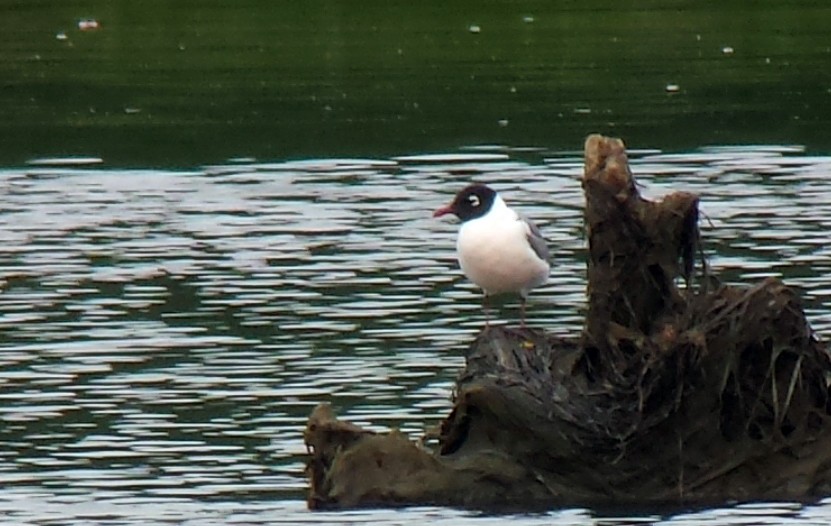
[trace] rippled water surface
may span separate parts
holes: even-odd
[[[304,448],[301,434],[307,415],[317,403],[329,400],[346,419],[381,430],[396,426],[415,437],[446,414],[455,376],[463,364],[462,351],[484,323],[478,292],[462,278],[454,260],[455,223],[432,219],[431,212],[471,179],[489,183],[539,223],[557,258],[549,285],[532,293],[529,322],[561,334],[579,332],[584,308],[584,241],[582,231],[581,157],[575,153],[493,146],[439,154],[380,159],[335,159],[266,163],[244,160],[188,171],[126,170],[55,160],[0,171],[2,241],[0,315],[0,517],[1,524],[169,524],[406,523],[411,522],[499,524],[507,518],[439,508],[312,513],[305,510]],[[728,282],[751,282],[775,274],[802,291],[813,327],[825,338],[831,331],[831,250],[826,246],[831,222],[831,158],[808,155],[797,146],[711,147],[679,155],[647,150],[632,152],[633,168],[647,196],[656,198],[676,188],[701,194],[705,247],[713,268]],[[831,521],[831,504],[779,504],[749,505],[668,516],[645,514],[605,517],[586,509],[508,517],[515,524],[632,524],[662,520],[668,524],[819,524]],[[511,323],[517,319],[517,303],[506,299],[494,316]]]

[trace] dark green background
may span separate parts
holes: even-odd
[[[683,150],[710,144],[800,143],[815,151],[831,152],[831,2],[739,1],[461,1],[457,2],[371,1],[105,1],[7,0],[0,3],[0,165],[15,165],[42,156],[95,155],[114,165],[191,166],[247,155],[262,160],[311,157],[374,156],[449,150],[481,143],[577,150],[586,134],[597,131],[623,137],[630,146]],[[77,21],[89,17],[101,22],[99,31],[79,31]],[[681,91],[668,95],[666,85],[677,84]]]

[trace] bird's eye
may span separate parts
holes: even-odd
[[[474,195],[470,195],[468,199],[470,204],[474,207],[478,207],[480,203],[480,200],[478,196]]]

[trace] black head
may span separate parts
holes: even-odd
[[[455,214],[462,222],[481,217],[488,213],[496,198],[497,194],[494,190],[483,184],[477,184],[468,185],[458,193],[451,204],[435,211],[433,215],[437,217],[450,213]]]

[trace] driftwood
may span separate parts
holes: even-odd
[[[586,197],[585,220],[589,243],[588,284],[589,308],[583,334],[572,340],[557,339],[542,332],[501,327],[485,329],[468,349],[466,367],[458,377],[454,409],[442,423],[435,452],[396,432],[376,434],[337,419],[326,404],[312,413],[304,437],[309,448],[310,508],[338,508],[373,505],[438,504],[491,509],[536,509],[560,506],[593,506],[661,504],[712,504],[735,500],[776,499],[805,500],[831,494],[831,401],[828,390],[831,361],[826,348],[811,331],[795,292],[773,278],[748,287],[717,286],[706,275],[693,284],[693,264],[698,252],[698,199],[694,194],[674,193],[655,203],[639,196],[621,141],[592,135],[587,141],[583,184]]]

